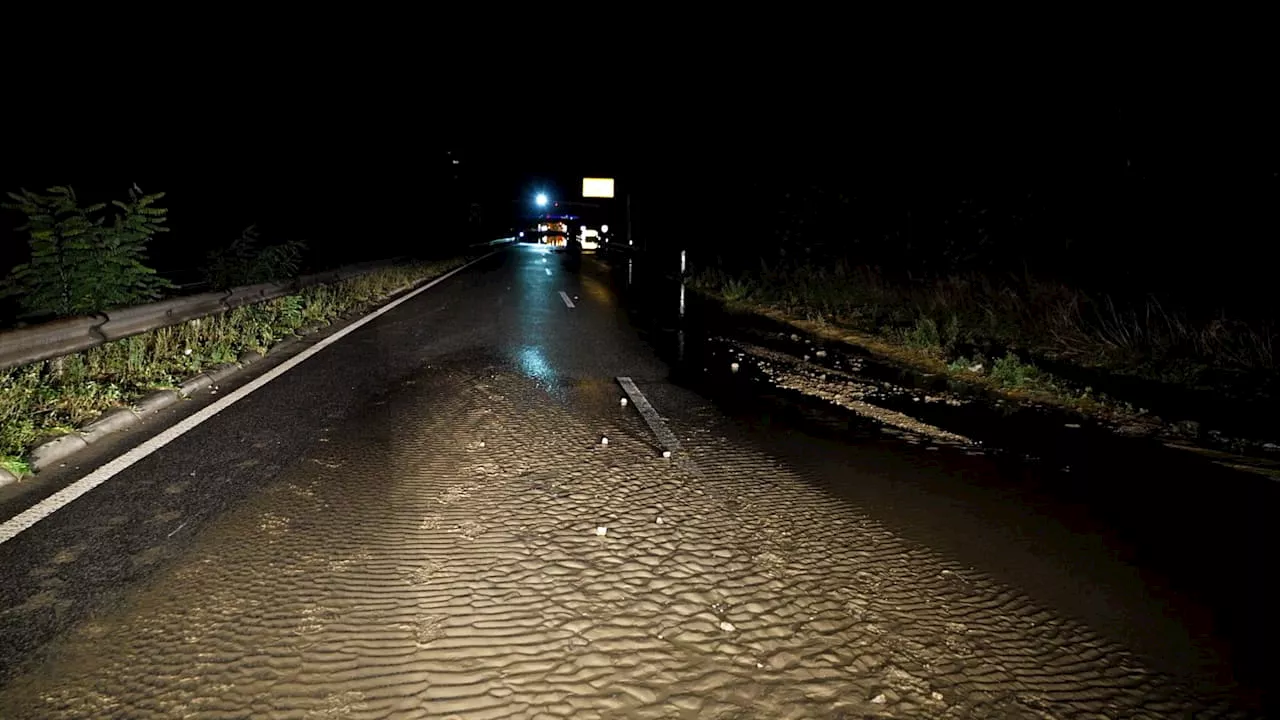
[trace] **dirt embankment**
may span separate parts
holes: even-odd
[[[1058,417],[1058,425],[1072,430],[1083,424],[1121,436],[1146,438],[1174,448],[1192,452],[1229,467],[1280,480],[1280,438],[1250,437],[1233,424],[1231,432],[1217,428],[1210,419],[1197,419],[1197,407],[1162,411],[1164,416],[1122,398],[1098,393],[1014,358],[946,363],[935,354],[886,337],[823,320],[817,322],[756,303],[725,303],[722,309],[752,325],[751,316],[771,324],[774,349],[764,347],[758,341],[764,334],[732,340],[734,347],[770,377],[773,384],[829,401],[887,425],[942,442],[969,441],[969,426],[980,416],[975,403],[1006,417],[1017,409]],[[938,413],[941,407],[955,408],[951,413]],[[724,302],[712,294],[707,296],[715,303]],[[844,373],[835,363],[843,362]]]

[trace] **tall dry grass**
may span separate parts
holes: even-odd
[[[1220,370],[1275,373],[1277,329],[1273,322],[1248,322],[1219,315],[1207,317],[1168,307],[1155,297],[1130,302],[1026,275],[994,277],[980,274],[956,275],[940,278],[892,276],[876,268],[839,262],[824,266],[798,264],[769,266],[738,274],[711,268],[695,275],[696,284],[734,302],[760,303],[799,316],[834,320],[889,335],[944,356],[963,345],[992,346],[1005,350],[1014,349],[1089,366],[1155,373],[1197,367]]]

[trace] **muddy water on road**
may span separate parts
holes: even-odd
[[[811,478],[721,433],[716,424],[673,423],[690,450],[671,462],[656,455],[647,427],[587,392],[554,401],[519,369],[468,359],[444,363],[377,401],[257,496],[212,526],[183,559],[114,613],[83,625],[55,651],[53,660],[0,692],[0,714],[7,718],[669,717],[1167,717],[1197,710],[1204,717],[1228,715],[1224,707],[1153,671],[1127,651],[987,575],[904,538]],[[685,406],[691,417],[715,418],[709,407]]]
[[[1275,704],[1273,648],[1280,635],[1266,576],[1280,543],[1273,516],[1280,503],[1280,485],[1253,474],[1239,473],[1144,440],[1122,437],[1082,419],[1044,408],[1012,408],[979,394],[950,392],[945,378],[923,377],[879,362],[854,348],[827,345],[773,322],[730,314],[686,291],[681,314],[677,279],[640,273],[632,261],[632,284],[625,281],[625,258],[603,269],[628,298],[634,323],[646,329],[651,344],[673,365],[673,378],[732,416],[743,440],[785,459],[901,534],[1023,590],[1039,601],[1141,654],[1150,664],[1211,692],[1232,692],[1248,704]],[[844,377],[854,382],[834,385],[846,397],[852,384],[874,404],[918,419],[925,430],[905,429],[835,404],[827,389]],[[950,443],[930,432],[930,428],[963,435],[975,443]]]

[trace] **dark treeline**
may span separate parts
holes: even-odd
[[[1236,103],[1209,108],[1096,106],[1056,109],[1063,117],[1045,118],[1045,110],[987,114],[972,122],[954,122],[945,116],[843,135],[824,125],[764,153],[710,139],[704,148],[686,147],[684,159],[643,177],[634,199],[636,232],[655,241],[701,249],[702,260],[745,270],[782,262],[830,263],[836,260],[876,266],[888,275],[922,278],[977,272],[996,275],[1026,274],[1120,297],[1142,298],[1150,293],[1210,313],[1225,309],[1235,314],[1271,317],[1278,307],[1269,248],[1280,238],[1280,164],[1267,122],[1276,113]]]

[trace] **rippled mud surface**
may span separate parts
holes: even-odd
[[[1224,707],[1194,696],[1082,627],[1033,605],[1025,596],[892,534],[852,506],[749,447],[719,438],[712,428],[673,427],[686,450],[664,461],[645,426],[609,392],[573,391],[557,402],[527,379],[498,367],[483,370],[432,370],[355,417],[254,498],[210,527],[185,557],[113,613],[84,623],[60,643],[49,662],[26,673],[0,692],[0,716],[7,718],[377,718],[452,717],[697,718],[928,717],[1037,718],[1227,716]]]

